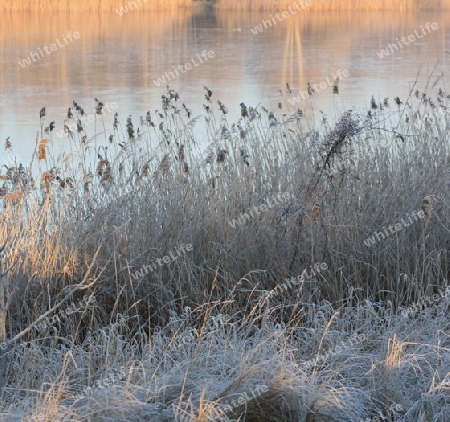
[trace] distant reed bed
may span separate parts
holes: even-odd
[[[82,0],[78,1],[60,0],[19,0],[15,1],[5,0],[0,0],[0,8],[4,11],[36,11],[41,10],[64,11],[72,11],[76,12],[89,11],[114,11],[123,7],[127,7],[130,12],[134,11],[138,12],[148,10],[168,10],[191,7],[195,4],[195,0],[152,0],[145,2],[145,0]]]
[[[304,8],[303,13],[314,10],[363,10],[367,11],[386,10],[419,10],[450,9],[450,0],[372,0],[368,1],[360,0],[312,0],[311,5]],[[300,7],[303,3],[307,4],[305,0],[281,0],[277,1],[257,0],[217,0],[216,7],[221,10],[261,10],[273,11],[277,10],[281,11],[286,10],[297,3]]]
[[[83,0],[79,1],[59,0],[19,0],[15,1],[5,0],[0,0],[0,7],[5,11],[26,11],[47,10],[70,11],[114,11],[119,8],[132,5],[131,9],[136,11],[155,10],[168,10],[208,5],[213,6],[220,10],[265,10],[270,11],[285,10],[296,3],[300,5],[306,0],[269,0],[205,0],[201,1],[195,0],[153,0],[145,2],[144,0]],[[417,10],[450,9],[450,0],[373,0],[369,1],[357,0],[313,0],[311,5],[304,10],[364,10],[368,11],[381,10]]]

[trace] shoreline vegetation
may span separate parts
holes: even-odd
[[[174,89],[161,90],[161,107],[138,118],[115,113],[112,125],[105,123],[106,103],[96,97],[91,104],[67,103],[65,136],[72,149],[58,156],[53,149],[60,139],[48,109],[35,110],[41,122],[31,162],[2,166],[0,205],[0,421],[190,421],[332,422],[337,420],[376,421],[380,418],[402,422],[423,420],[448,421],[450,340],[448,280],[450,276],[450,94],[430,77],[430,88],[381,101],[368,99],[369,110],[336,110],[336,118],[323,115],[320,121],[310,111],[267,109],[263,105],[241,104],[241,119],[231,122],[227,111],[240,105],[223,104],[211,87],[198,87],[204,97],[203,114],[197,117]],[[382,237],[382,229],[403,220],[416,209],[423,217]],[[81,118],[94,110],[105,129],[100,136]],[[6,153],[14,155],[17,139],[5,140]],[[380,239],[368,248],[363,241],[378,232]]]
[[[17,11],[50,11],[71,11],[75,12],[88,11],[113,11],[122,9],[128,11],[163,10],[172,10],[181,8],[214,7],[220,10],[238,10],[242,11],[249,10],[283,11],[297,4],[301,5],[305,0],[228,0],[84,0],[80,1],[42,0],[0,0],[0,7],[4,12]],[[450,0],[372,0],[368,1],[356,0],[314,0],[303,13],[318,10],[357,10],[366,11],[399,10],[429,10],[450,9]]]

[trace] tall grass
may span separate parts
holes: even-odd
[[[133,10],[167,10],[208,5],[212,5],[221,10],[277,10],[282,11],[294,6],[296,2],[292,0],[271,1],[261,0],[207,0],[203,1],[189,0],[153,0],[145,2],[144,0],[96,0],[68,1],[52,0],[20,0],[16,1],[0,0],[0,7],[5,11],[30,11],[43,10],[66,11],[114,11],[131,3]],[[304,11],[313,10],[363,10],[367,11],[384,10],[429,10],[445,8],[450,8],[450,0],[373,0],[369,1],[353,0],[313,0],[311,6],[306,7]],[[297,1],[299,5],[303,3]]]
[[[83,12],[84,11],[114,11],[128,5],[130,11],[159,10],[170,10],[180,8],[192,7],[195,3],[195,0],[152,0],[148,1],[142,0],[83,0],[79,1],[43,0],[21,0],[12,2],[7,0],[0,0],[0,7],[4,11],[33,11],[40,10],[65,11]]]
[[[393,10],[427,10],[446,9],[450,8],[450,2],[447,0],[378,0],[365,1],[357,0],[312,0],[310,6],[306,6],[305,2],[287,0],[275,1],[253,0],[217,0],[216,7],[221,10],[274,10],[282,11],[287,10],[291,6],[294,11],[296,2],[303,14],[313,10],[362,10],[366,11]],[[304,3],[305,7],[302,9]]]
[[[4,182],[0,245],[5,245],[0,261],[7,298],[8,382],[3,392],[3,420],[41,414],[45,420],[195,420],[234,420],[247,414],[247,420],[331,420],[335,417],[357,420],[373,415],[396,402],[409,412],[410,420],[445,420],[441,400],[445,400],[450,344],[440,333],[448,331],[445,300],[421,314],[420,319],[409,325],[397,312],[444,288],[450,275],[449,100],[445,92],[421,93],[379,106],[375,103],[370,113],[345,112],[332,124],[325,119],[318,128],[308,129],[303,115],[294,110],[287,116],[258,108],[233,126],[219,110],[214,96],[205,102],[205,117],[192,116],[172,89],[165,93],[160,110],[136,121],[118,116],[104,138],[92,137],[87,126],[66,134],[73,148],[68,155],[55,157],[52,131],[47,142],[38,137],[31,165],[10,167],[0,176]],[[436,194],[436,202],[426,204],[427,217],[368,247],[364,242],[369,236],[424,206],[424,197]],[[329,268],[302,285],[272,296],[267,293],[320,261]],[[285,191],[291,197],[232,228],[229,221]],[[268,385],[267,394],[227,411],[223,404],[259,383]],[[135,272],[188,242],[194,250],[145,274]],[[95,303],[69,315],[61,313],[70,303],[78,303],[88,294],[96,298]],[[365,336],[355,345],[330,353],[336,346],[356,332]],[[44,313],[61,317],[41,330],[36,323]],[[205,121],[208,144],[196,137],[196,126]],[[310,366],[306,361],[325,354],[327,361]],[[74,120],[81,116],[81,105],[71,105]],[[42,116],[42,127],[46,127],[52,116]],[[14,139],[6,147],[14,150]]]

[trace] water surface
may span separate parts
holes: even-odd
[[[445,73],[449,55],[449,12],[397,12],[375,13],[354,12],[336,13],[315,12],[298,14],[275,24],[256,35],[250,30],[271,17],[267,13],[196,11],[181,11],[164,13],[134,12],[120,16],[115,13],[99,13],[67,14],[55,13],[31,14],[15,13],[4,16],[0,32],[0,42],[3,53],[0,59],[0,143],[9,136],[15,152],[26,162],[35,144],[36,134],[40,127],[39,110],[46,106],[45,126],[53,119],[57,125],[52,135],[54,147],[70,149],[70,141],[57,135],[62,129],[67,110],[74,99],[90,114],[95,114],[95,97],[106,103],[115,104],[123,122],[131,114],[136,121],[149,110],[160,109],[165,87],[157,87],[154,81],[176,67],[190,62],[203,52],[214,52],[214,57],[173,78],[168,84],[177,91],[195,115],[204,113],[204,85],[213,90],[213,100],[221,99],[230,109],[230,120],[238,118],[242,101],[249,105],[263,104],[267,108],[290,114],[299,106],[310,116],[310,102],[306,99],[294,107],[289,102],[300,90],[305,91],[308,81],[318,84],[329,81],[339,70],[348,72],[350,76],[340,79],[340,95],[334,95],[329,84],[314,95],[312,105],[315,113],[322,109],[329,115],[354,107],[361,110],[368,108],[371,95],[381,102],[384,97],[405,96],[418,78],[418,89],[423,89],[432,70],[434,74],[429,85],[445,87]],[[403,36],[419,33],[427,22],[436,23],[439,28],[381,59],[377,53]],[[59,44],[57,49],[23,67],[19,62],[53,43]],[[104,111],[107,136],[114,111]],[[91,123],[92,131],[103,132],[103,123]],[[79,39],[68,40],[69,31],[80,33]],[[4,162],[7,154],[3,149],[0,157]],[[286,92],[286,82],[293,92]]]

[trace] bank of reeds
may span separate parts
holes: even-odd
[[[373,100],[370,113],[344,112],[336,122],[323,121],[321,127],[311,131],[303,121],[309,117],[294,109],[286,116],[261,108],[243,108],[244,117],[233,126],[212,92],[205,90],[205,116],[194,116],[171,89],[164,96],[160,110],[134,120],[117,115],[101,140],[81,123],[76,130],[65,129],[73,147],[69,155],[53,156],[53,132],[45,133],[52,116],[43,116],[32,164],[8,166],[0,176],[3,181],[0,237],[2,282],[6,304],[6,338],[0,359],[7,359],[6,386],[3,390],[3,421],[34,414],[35,420],[205,420],[291,421],[302,419],[319,421],[359,420],[392,411],[394,403],[397,420],[446,420],[450,343],[439,334],[448,331],[447,299],[435,300],[428,310],[416,310],[406,321],[398,312],[442,291],[450,275],[450,227],[449,98],[442,90],[379,103]],[[368,245],[367,238],[422,208],[427,216]],[[322,261],[328,268],[298,286],[269,292]],[[69,314],[64,310],[88,295],[95,297],[94,304]],[[67,118],[75,121],[85,112],[82,104],[72,103]],[[196,138],[196,127],[205,122],[208,142]],[[192,250],[165,261],[181,245],[193,244]],[[268,388],[261,396],[247,398],[258,384]],[[37,323],[57,315],[43,328]],[[273,202],[273,198],[288,192],[289,197]],[[231,407],[230,400],[247,397]],[[14,139],[4,146],[14,151]],[[101,117],[101,100],[95,104]]]
[[[413,11],[418,10],[427,10],[450,9],[450,2],[447,0],[374,0],[369,1],[353,0],[312,0],[308,3],[304,0],[295,1],[291,0],[271,1],[259,0],[217,0],[216,7],[220,10],[248,10],[285,11],[290,9],[304,13],[315,10],[332,10],[330,11],[345,10],[377,11],[386,10],[409,10]]]
[[[162,10],[171,10],[181,8],[193,7],[195,4],[195,0],[111,0],[83,0],[79,1],[43,0],[22,0],[16,1],[0,0],[0,6],[4,12],[25,11],[59,11],[64,12],[71,11],[75,12],[94,11],[113,12],[121,8],[127,8],[125,13],[128,11]]]
[[[180,8],[207,6],[213,6],[220,10],[252,10],[283,11],[298,4],[301,9],[301,4],[306,4],[306,0],[283,0],[279,1],[253,0],[155,0],[148,1],[142,0],[93,0],[71,1],[49,0],[20,0],[16,1],[0,0],[0,7],[5,11],[34,11],[38,10],[69,11],[79,12],[84,11],[114,11],[118,9],[128,7],[129,10],[139,11],[152,10],[170,10]],[[363,10],[367,11],[386,10],[434,10],[450,8],[450,0],[373,0],[369,1],[353,0],[312,0],[310,6],[306,7],[304,11],[313,10]]]

